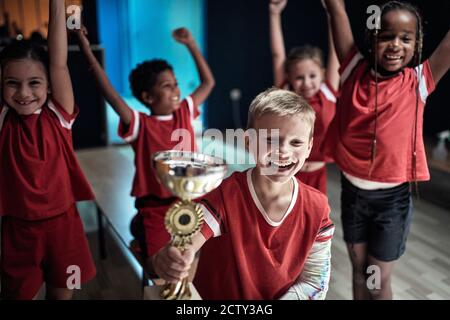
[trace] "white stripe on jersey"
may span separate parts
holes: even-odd
[[[187,102],[189,108],[190,116],[191,121],[194,121],[194,104],[193,100],[191,96],[187,96],[185,99]]]
[[[131,109],[133,113],[134,121],[134,125],[132,129],[132,134],[129,136],[124,138],[124,140],[128,143],[130,143],[136,140],[138,136],[140,124],[140,119],[139,112],[133,109]]]
[[[428,91],[425,77],[423,73],[423,68],[424,68],[423,64],[421,64],[414,69],[416,74],[416,76],[419,82],[419,90],[422,102],[425,103],[429,94]]]
[[[336,98],[332,91],[331,91],[325,83],[322,83],[320,87],[320,91],[323,93],[327,100],[332,101],[330,102],[336,103]]]
[[[55,113],[59,120],[62,127],[67,129],[70,130],[71,130],[75,119],[73,119],[69,122],[63,117],[61,113],[56,107],[51,100],[48,103],[48,107]]]
[[[219,224],[215,217],[207,208],[207,207],[202,204],[200,204],[201,207],[203,211],[204,216],[204,220],[205,222],[213,232],[213,237],[217,237],[221,235],[220,225]]]
[[[335,229],[335,225],[331,226],[327,229],[322,232],[318,232],[320,233],[317,235],[316,241],[322,241],[320,240],[325,239],[327,240],[333,236]]]
[[[4,120],[9,109],[8,107],[4,106],[0,115],[0,132],[2,129],[2,125],[3,127]]]
[[[359,51],[352,59],[343,72],[341,76],[341,85],[344,83],[351,73],[356,66],[359,61],[359,60],[363,59],[363,56]]]

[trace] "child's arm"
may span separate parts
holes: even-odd
[[[315,241],[303,268],[303,270],[297,282],[291,287],[288,290],[280,299],[283,300],[324,300],[328,289],[331,271],[331,239],[324,242]]]
[[[430,66],[433,77],[435,84],[437,84],[450,68],[450,31],[448,31],[446,35],[439,45],[433,53],[430,58]]]
[[[326,70],[326,79],[335,91],[337,91],[339,87],[339,82],[340,78],[339,73],[339,61],[336,52],[333,40],[333,36],[331,26],[331,18],[327,10],[328,32],[328,58]],[[323,6],[326,10],[326,7],[323,0],[322,1]]]
[[[168,282],[175,282],[188,276],[191,265],[194,260],[195,254],[203,245],[207,241],[200,231],[199,233],[192,237],[192,245],[186,248],[183,253],[179,250],[169,244],[163,248],[151,257],[153,268],[156,274]]]
[[[339,62],[342,63],[344,59],[354,46],[354,40],[351,28],[350,22],[346,13],[344,0],[324,0],[326,9],[330,16],[331,26],[332,33],[336,52]]]
[[[180,28],[173,31],[173,36],[176,41],[182,44],[186,45],[194,60],[198,71],[201,83],[192,94],[192,98],[197,106],[203,103],[207,98],[215,85],[215,80],[213,75],[207,63],[199,49],[191,33],[185,28]]]
[[[131,124],[132,116],[132,111],[121,97],[116,91],[113,87],[103,69],[92,52],[90,48],[90,44],[87,38],[87,30],[83,27],[82,29],[77,31],[77,34],[80,48],[86,58],[96,80],[97,84],[102,92],[103,95],[107,101],[112,107],[119,116],[122,122],[127,125]]]
[[[65,3],[64,0],[50,0],[49,21],[48,44],[49,57],[50,61],[49,65],[50,85],[51,93],[53,98],[58,101],[68,114],[72,114],[74,111],[74,97],[72,84],[67,64],[68,54],[68,49],[66,25]]]
[[[269,6],[270,28],[270,41],[272,56],[272,60],[274,80],[274,84],[276,87],[280,87],[284,84],[285,78],[284,65],[286,57],[284,41],[282,29],[281,18],[281,14],[287,4],[287,0],[271,0]]]

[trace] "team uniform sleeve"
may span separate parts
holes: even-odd
[[[327,100],[333,103],[336,103],[337,101],[338,94],[336,90],[334,90],[332,86],[327,82],[329,81],[325,81],[321,84],[320,89],[320,90],[323,94]]]
[[[125,124],[122,120],[120,120],[118,130],[118,134],[125,142],[130,143],[134,142],[138,137],[141,124],[141,119],[140,114],[137,110],[131,109],[132,113],[132,117],[131,121],[129,125]]]
[[[6,117],[7,111],[8,113],[8,108],[4,107],[1,104],[0,107],[0,132],[1,132]]]
[[[218,237],[225,233],[226,233],[226,213],[224,205],[223,195],[220,186],[206,195],[198,201],[203,211],[204,219],[204,223],[202,227],[201,232],[207,241],[210,237]]]
[[[189,114],[191,121],[195,120],[200,114],[199,108],[198,107],[195,103],[194,98],[193,100],[192,96],[188,96],[185,98],[189,112]]]
[[[72,130],[72,127],[79,112],[79,109],[77,105],[74,106],[74,111],[72,114],[68,114],[64,108],[60,105],[60,103],[53,99],[52,99],[48,101],[48,106],[50,109],[57,117],[61,126],[69,131]]]
[[[295,284],[289,288],[287,292],[279,299],[283,300],[324,300],[328,289],[331,271],[331,244],[335,226],[330,219],[327,213],[322,221],[320,229],[317,235],[304,266],[302,273]]]
[[[364,57],[359,51],[356,47],[353,47],[348,54],[344,59],[339,69],[339,73],[341,77],[340,81],[341,87],[345,82],[349,76],[356,67],[360,61],[364,59]]]
[[[436,86],[435,82],[433,78],[430,65],[428,59],[418,66],[414,68],[414,71],[418,81],[420,96],[423,103],[425,103],[429,95],[435,90]]]

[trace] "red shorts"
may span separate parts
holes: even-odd
[[[44,283],[56,288],[68,288],[69,283],[72,287],[76,282],[76,272],[73,267],[80,272],[79,283],[84,283],[92,279],[96,273],[96,269],[90,251],[79,214],[75,205],[63,214],[48,219],[36,221],[28,221],[6,216],[2,218],[1,241],[1,261],[0,265],[1,285],[1,297],[5,299],[30,300],[34,298]]]
[[[297,179],[298,178],[304,183],[312,187],[317,189],[326,195],[327,193],[327,181],[326,166],[323,167],[315,171],[309,172],[301,172],[301,171],[296,174]]]
[[[173,203],[177,200],[176,198],[158,199],[155,197],[149,197],[143,198],[137,201],[136,206],[138,209],[138,214],[132,219],[131,226],[132,233],[138,241],[140,246],[141,251],[145,258],[151,256],[157,252],[171,240],[171,236],[165,228],[165,217],[168,210]]]

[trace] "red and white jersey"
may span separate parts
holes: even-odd
[[[71,116],[55,101],[51,100],[34,114],[25,116],[19,114],[13,109],[6,106],[0,106],[0,215],[6,215],[26,220],[36,220],[45,219],[65,212],[77,201],[90,200],[95,198],[92,190],[80,168],[73,150],[71,129],[78,112],[78,107]]]
[[[415,68],[406,68],[392,77],[378,80],[378,117],[376,117],[375,106],[376,86],[375,77],[371,70],[370,64],[355,48],[343,62],[340,69],[341,79],[341,87],[340,96],[337,103],[336,114],[328,132],[325,148],[326,155],[332,156],[342,171],[358,178],[377,182],[400,183],[414,180],[413,163],[414,137],[414,127],[416,119],[416,89],[419,85],[419,101],[417,121],[417,149],[416,180],[421,181],[430,179],[427,165],[422,133],[424,108],[427,97],[435,90],[435,85],[428,60]],[[373,134],[376,118],[377,128],[376,136],[377,140],[376,157],[372,165],[372,171],[369,177],[371,163]]]
[[[316,119],[314,127],[313,141],[313,145],[308,161],[314,161],[333,162],[332,157],[326,157],[321,151],[323,142],[327,133],[329,126],[333,119],[336,111],[336,106],[337,94],[327,82],[323,82],[318,93],[310,99],[308,99],[308,103],[312,106],[316,114]]]
[[[205,223],[201,231],[207,240],[201,249],[200,259],[194,283],[203,299],[276,299],[281,297],[299,278],[314,242],[330,241],[335,227],[329,217],[330,209],[325,195],[294,178],[294,191],[290,206],[281,221],[277,222],[271,220],[258,199],[251,180],[252,169],[243,172],[237,172],[223,181],[221,185],[200,200],[204,213]]]
[[[198,107],[194,105],[194,101],[190,95],[180,103],[180,107],[170,115],[158,116],[151,116],[133,110],[132,121],[128,127],[121,121],[119,125],[119,134],[126,142],[130,143],[135,153],[135,173],[131,195],[138,198],[150,195],[156,196],[160,198],[167,198],[173,195],[158,182],[156,175],[152,167],[151,158],[155,152],[175,149],[177,150],[196,151],[195,135],[192,125],[192,121],[199,116]]]

